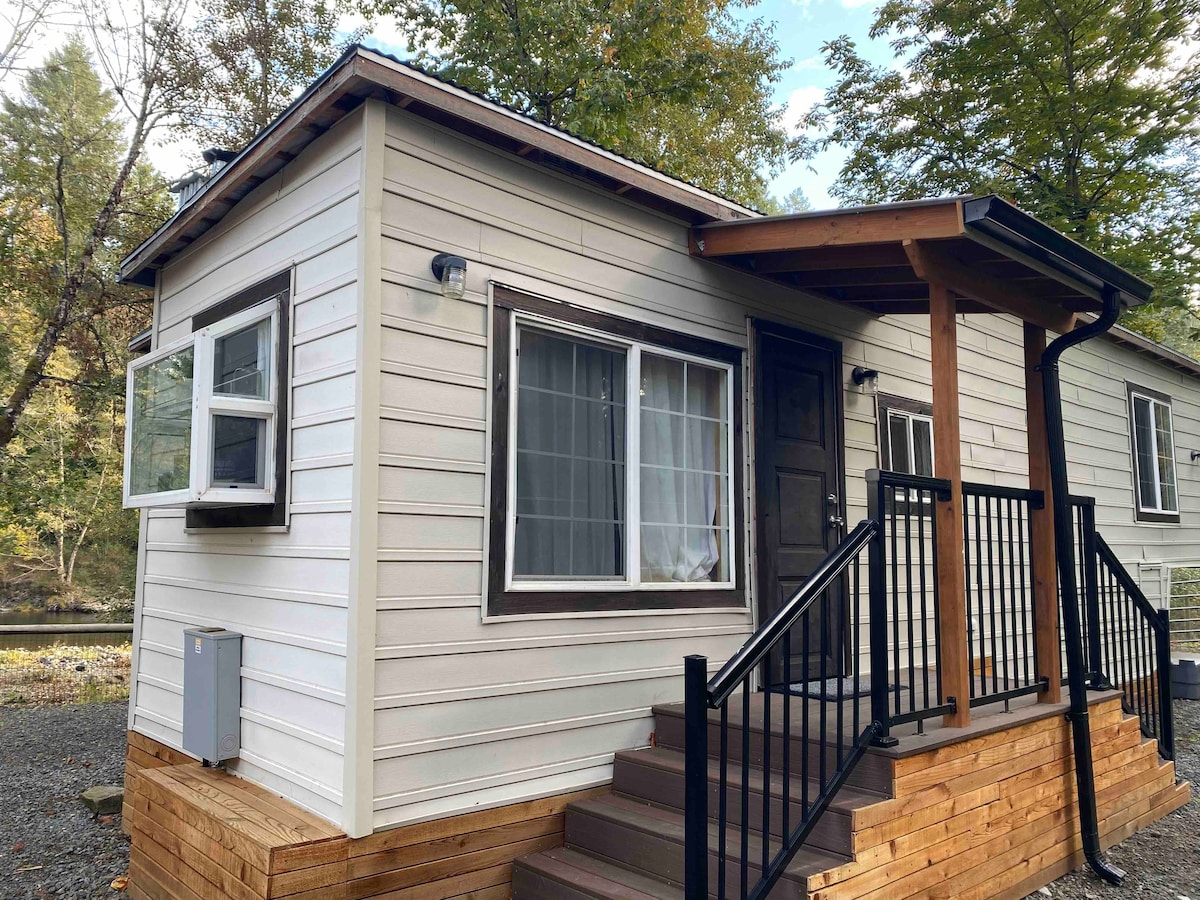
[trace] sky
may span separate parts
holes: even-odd
[[[786,106],[785,122],[790,131],[798,132],[798,117],[822,98],[833,77],[825,67],[821,47],[844,33],[856,42],[861,53],[875,63],[887,63],[892,55],[885,41],[871,41],[867,35],[879,0],[762,0],[749,8],[735,11],[741,19],[761,18],[774,24],[782,58],[792,61],[775,88],[774,102],[781,107]],[[771,193],[783,198],[799,186],[816,210],[838,205],[829,192],[846,154],[835,149],[808,161],[792,164],[770,182]],[[180,177],[199,163],[199,148],[176,143],[156,143],[149,148],[150,162],[171,179]],[[404,36],[395,28],[394,21],[385,19],[375,22],[365,43],[402,58],[408,56]],[[65,25],[48,33],[35,45],[37,49],[21,61],[27,66],[36,65],[44,54],[61,42],[53,31],[65,30]],[[17,0],[0,0],[0,31],[15,8]],[[345,25],[348,31],[362,23],[348,19]]]

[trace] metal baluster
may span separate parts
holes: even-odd
[[[802,696],[802,702],[801,741],[802,749],[801,772],[802,777],[801,792],[801,816],[807,816],[809,805],[809,792],[808,788],[809,770],[809,714],[810,692],[806,689]],[[806,684],[810,682],[809,662],[811,658],[810,651],[809,618],[807,611],[800,619],[802,630],[802,655],[805,667],[804,678]]]
[[[937,536],[938,528],[936,514],[934,514],[936,498],[934,492],[930,491],[930,507],[931,511],[930,526],[932,553],[933,589],[934,623],[934,636],[936,644],[940,648],[941,644],[940,617],[940,592],[939,579],[935,576],[939,569],[938,540]],[[942,669],[940,665],[934,670],[937,696],[937,705],[944,703],[943,694]],[[925,706],[930,706],[927,698]],[[964,502],[964,516],[966,505]]]
[[[821,596],[820,665],[820,681],[823,693],[828,676],[827,663],[829,659],[829,594],[827,590]],[[820,729],[819,738],[820,760],[820,780],[818,784],[818,792],[823,789],[826,783],[828,716],[828,704],[823,697],[820,707]]]
[[[728,699],[721,706],[719,778],[718,851],[717,897],[723,899],[726,895],[727,840],[728,822]]]
[[[904,517],[905,525],[905,558],[908,658],[909,711],[916,711],[915,685],[916,687],[915,668],[913,610],[913,536],[911,508],[912,491],[906,489],[904,493],[905,509]]]
[[[1019,660],[1020,654],[1019,635],[1017,627],[1017,600],[1018,590],[1017,586],[1016,549],[1015,543],[1020,537],[1014,538],[1014,515],[1012,498],[1007,498],[1006,503],[1006,518],[1008,534],[1009,590],[1011,596],[1006,604],[1006,608],[1011,610],[1012,649],[1011,660],[1011,672],[1012,678],[1008,688],[1024,686],[1019,674]],[[1005,676],[1008,681],[1010,668],[1010,658],[1005,659]],[[1010,656],[1006,649],[1006,657]]]
[[[900,678],[901,671],[900,658],[900,643],[899,620],[900,616],[899,597],[899,575],[900,557],[898,551],[898,526],[899,494],[902,489],[891,488],[891,510],[889,517],[891,528],[892,602],[891,606],[893,641],[893,655],[892,669],[895,680],[894,698],[891,704],[894,714],[899,715],[901,711]]]
[[[923,704],[929,707],[929,673],[930,669],[928,627],[927,591],[928,587],[927,578],[925,544],[925,509],[932,511],[934,507],[933,493],[922,489],[920,493],[920,501],[918,509],[919,588],[920,592],[922,669]],[[915,693],[916,685],[910,685],[910,691]]]
[[[998,692],[998,676],[999,664],[997,648],[997,627],[995,615],[996,600],[995,596],[996,584],[996,576],[994,566],[994,554],[992,498],[985,498],[986,516],[988,575],[988,606],[989,622],[991,627],[990,644],[992,657],[992,693]],[[981,672],[986,673],[985,659],[981,659]],[[980,655],[986,658],[986,652]],[[982,675],[986,683],[986,674]]]
[[[790,811],[790,767],[791,745],[791,715],[790,711],[791,699],[791,629],[785,632],[782,639],[784,659],[783,666],[784,672],[783,727],[782,752],[782,833],[785,840],[789,833]]]
[[[1020,579],[1019,591],[1021,614],[1020,618],[1021,646],[1020,652],[1023,666],[1024,684],[1032,684],[1036,675],[1036,666],[1031,670],[1030,638],[1034,627],[1030,620],[1031,616],[1030,590],[1032,577],[1026,560],[1025,547],[1029,538],[1025,511],[1028,501],[1017,504],[1018,552]]]
[[[744,898],[748,895],[749,824],[750,820],[749,807],[749,766],[751,748],[750,735],[750,682],[748,677],[743,681],[742,698],[743,705],[742,724],[742,769],[740,835],[740,896]]]
[[[984,528],[980,511],[980,496],[974,495],[976,556],[978,631],[977,637],[979,656],[979,686],[976,692],[973,678],[968,680],[972,685],[972,697],[987,695],[985,656],[986,657],[985,629],[983,565],[984,556],[983,535]]]
[[[767,683],[761,693],[763,704],[762,726],[763,732],[762,775],[762,824],[761,871],[766,872],[770,861],[770,803],[771,781],[771,760],[773,737],[771,727],[771,719],[772,693],[770,689],[770,666],[768,662],[767,671]]]

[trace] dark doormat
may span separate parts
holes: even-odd
[[[869,676],[863,676],[856,679],[851,677],[835,678],[805,682],[793,682],[789,687],[791,694],[824,700],[839,700],[839,682],[842,699],[849,699],[867,696],[871,693],[871,681]],[[888,691],[893,694],[898,690],[908,690],[904,687],[889,683]],[[773,688],[778,692],[782,692],[783,685]]]

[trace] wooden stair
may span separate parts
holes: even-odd
[[[682,704],[656,707],[656,747],[616,754],[612,793],[567,806],[564,847],[522,858],[514,864],[513,900],[609,900],[676,900],[683,897],[684,771]],[[770,896],[782,898],[804,898],[809,877],[851,862],[853,810],[885,801],[891,777],[890,759],[867,757],[824,815]],[[750,884],[759,879],[763,841],[761,826],[764,803],[770,802],[772,833],[768,838],[772,852],[779,844],[783,799],[781,767],[783,736],[778,726],[772,727],[772,777],[769,794],[764,797],[762,710],[753,706],[750,721],[749,817],[754,826],[748,842],[748,865]],[[740,729],[730,729],[729,748],[736,751],[727,768],[727,795],[731,826],[727,834],[727,884],[739,885],[741,856],[740,824],[742,779]],[[710,848],[710,889],[717,890],[719,762],[710,756],[709,772]],[[790,734],[793,773],[790,786],[791,823],[798,821],[805,784],[794,774],[805,751],[816,765],[815,745]],[[815,797],[819,787],[810,780],[806,796]],[[719,746],[715,729],[709,742],[710,752]]]
[[[1009,713],[979,714],[967,730],[931,728],[929,735],[903,738],[898,748],[868,750],[770,896],[814,900],[895,900],[945,896],[973,900],[1018,900],[1083,862],[1078,830],[1069,724],[1064,720],[1065,704],[1028,704]],[[682,706],[656,707],[655,747],[616,754],[612,792],[567,805],[564,846],[517,859],[513,872],[513,900],[682,900],[684,764]],[[1102,843],[1106,848],[1190,801],[1191,785],[1177,781],[1172,763],[1160,761],[1156,743],[1141,736],[1138,719],[1124,713],[1117,692],[1094,692],[1090,695],[1093,754]],[[764,798],[761,695],[756,695],[750,717],[749,817],[758,824],[749,841],[750,882],[757,880],[761,864],[763,803],[770,802],[773,832],[781,821],[782,788],[777,766],[786,739],[772,715],[772,783]],[[741,715],[730,711],[726,896],[739,897],[742,733]],[[717,889],[718,762],[709,765],[709,889],[714,897]],[[815,744],[801,740],[796,725],[787,739],[794,773],[804,753],[817,760]],[[793,776],[790,792],[793,803],[803,785]],[[716,731],[710,732],[710,753],[719,746]],[[767,836],[778,847],[779,834]]]

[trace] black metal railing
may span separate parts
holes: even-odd
[[[891,726],[915,722],[920,733],[925,720],[955,711],[955,700],[944,696],[938,655],[940,611],[937,569],[937,526],[934,503],[950,499],[951,484],[948,480],[871,470],[866,473],[868,488],[868,518],[881,524],[872,555],[870,573],[871,671],[885,674],[876,679],[884,693],[884,705],[873,712],[889,734]]]
[[[865,519],[826,557],[808,579],[709,681],[704,656],[685,658],[685,896],[692,900],[709,897],[710,861],[716,863],[715,896],[754,900],[767,896],[872,741],[886,726],[871,713],[885,697],[872,692],[870,708],[862,708],[862,618],[858,601],[864,586],[863,553],[877,554],[881,531],[878,522]],[[716,837],[715,858],[710,860],[708,738],[711,725],[718,729]],[[751,763],[761,770],[761,797],[751,798]],[[761,671],[769,690],[752,694],[751,682]],[[872,679],[871,688],[886,686],[886,677]],[[735,783],[730,777],[731,762],[740,768]],[[872,609],[870,628],[876,628]],[[731,724],[731,699],[735,707]]]
[[[1174,734],[1170,674],[1170,623],[1168,610],[1157,610],[1147,599],[1101,535],[1095,533],[1096,555],[1095,600],[1087,603],[1096,610],[1095,626],[1090,635],[1089,658],[1099,660],[1099,666],[1093,669],[1093,680],[1097,687],[1108,683],[1122,691],[1126,711],[1138,716],[1143,734],[1158,741],[1159,753],[1166,759],[1174,759]]]
[[[1036,653],[1031,537],[1031,511],[1044,508],[1044,494],[1040,491],[971,483],[962,484],[963,498],[965,583],[970,667],[970,701],[972,708],[1047,690],[1045,678],[1040,678]]]
[[[1097,529],[1094,498],[1071,496],[1080,594],[1080,622],[1090,686],[1095,689],[1117,689],[1122,692],[1125,711],[1138,716],[1143,735],[1157,740],[1159,753],[1166,759],[1174,759],[1174,735],[1170,667],[1171,622],[1169,609],[1156,610]]]

